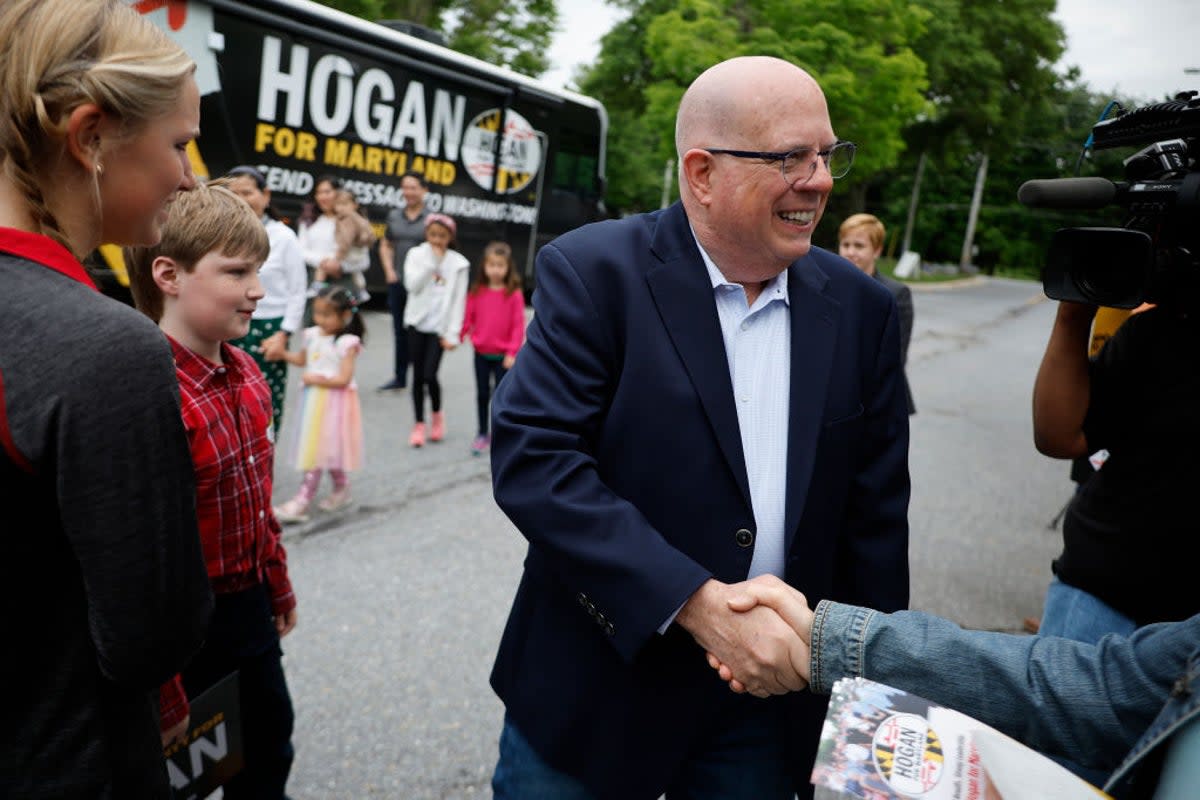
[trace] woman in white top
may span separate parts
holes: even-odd
[[[298,239],[305,263],[310,269],[323,271],[327,284],[344,286],[357,296],[362,277],[370,265],[369,253],[364,250],[352,251],[341,261],[337,257],[335,198],[340,185],[337,178],[327,175],[318,177],[315,185],[313,198],[318,212],[313,219],[300,218],[298,229]],[[311,324],[310,312],[305,312],[305,326]],[[309,291],[310,296],[315,296],[316,291]]]
[[[248,335],[231,343],[249,353],[259,366],[271,389],[276,433],[281,428],[287,377],[287,363],[280,360],[265,360],[268,354],[287,350],[290,335],[301,329],[306,300],[307,275],[304,258],[295,232],[278,220],[270,204],[270,194],[265,176],[256,167],[239,165],[228,172],[226,178],[230,189],[242,197],[263,220],[270,243],[270,254],[258,272],[265,294],[256,306]]]

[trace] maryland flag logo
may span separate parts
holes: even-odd
[[[894,714],[880,724],[875,733],[872,749],[876,769],[885,782],[897,792],[912,797],[918,797],[930,791],[940,779],[945,767],[942,743],[925,718],[914,714]]]
[[[490,109],[477,115],[466,127],[461,148],[462,162],[473,181],[483,189],[493,191],[503,194],[514,194],[528,186],[541,169],[543,154],[542,137],[523,116],[511,109]],[[498,145],[500,150],[498,169],[495,151]],[[503,137],[499,136],[503,119]]]

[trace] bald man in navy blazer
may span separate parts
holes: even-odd
[[[809,74],[778,58],[742,57],[717,64],[695,80],[681,101],[676,124],[682,202],[659,212],[590,225],[560,237],[538,253],[533,317],[526,345],[494,395],[492,467],[496,501],[529,541],[528,556],[490,680],[507,708],[493,784],[496,799],[747,800],[805,798],[825,702],[805,692],[797,667],[809,654],[797,635],[768,607],[737,613],[726,604],[734,585],[758,574],[774,573],[805,593],[811,605],[826,598],[892,611],[908,605],[908,416],[902,380],[896,303],[887,289],[841,258],[810,245],[832,186],[853,160],[853,146],[836,139],[823,94]],[[708,665],[706,650],[728,665],[750,691],[735,694]]]

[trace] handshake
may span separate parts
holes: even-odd
[[[688,631],[706,652],[708,662],[735,693],[747,692],[760,697],[802,690],[808,686],[810,678],[810,650],[813,615],[803,594],[773,575],[763,575],[738,584],[725,584],[711,578],[692,595],[676,617],[676,621]]]

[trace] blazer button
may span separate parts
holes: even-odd
[[[748,529],[743,528],[737,530],[735,534],[735,541],[741,548],[750,547],[754,542],[754,534]]]
[[[615,632],[615,626],[610,622],[606,622],[604,625],[604,632],[609,636],[613,636]]]
[[[579,593],[577,596],[577,600],[581,606],[587,606],[588,602],[587,596],[583,593]]]

